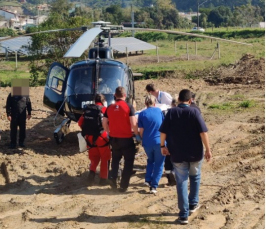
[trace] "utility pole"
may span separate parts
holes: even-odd
[[[204,4],[204,3],[208,1],[208,0],[205,1],[201,3],[199,3],[199,0],[197,0],[197,30],[199,30],[199,6]]]
[[[135,33],[134,28],[134,15],[133,4],[131,4],[131,16],[132,30],[132,36],[133,38]]]

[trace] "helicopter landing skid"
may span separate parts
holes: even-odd
[[[56,141],[57,144],[60,144],[63,140],[66,135],[70,132],[69,128],[71,121],[69,118],[65,118],[67,119],[64,119],[60,125],[58,126],[54,132],[54,137]]]

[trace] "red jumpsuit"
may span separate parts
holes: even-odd
[[[111,151],[109,145],[105,144],[110,141],[107,137],[107,133],[105,130],[97,139],[95,142],[96,147],[89,148],[91,147],[87,145],[88,151],[88,156],[91,162],[89,170],[96,172],[96,168],[101,160],[100,171],[100,178],[105,179],[109,178],[108,177],[108,162],[111,158]],[[91,143],[89,144],[93,144],[93,136],[91,135],[87,135],[86,134],[85,139]],[[81,116],[78,122],[78,126],[82,127],[83,122],[85,117]],[[101,112],[104,113],[106,109],[107,108],[103,106]],[[102,106],[102,104],[100,103],[96,103],[96,105]]]

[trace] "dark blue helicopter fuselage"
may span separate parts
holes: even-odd
[[[106,99],[106,106],[114,102],[114,97],[115,89],[119,86],[123,86],[127,92],[127,101],[131,103],[134,99],[134,88],[133,75],[130,68],[124,63],[111,59],[94,59],[90,60],[80,61],[74,64],[68,69],[58,63],[54,63],[50,68],[45,87],[44,99],[43,101],[46,106],[62,115],[65,115],[73,121],[77,121],[82,114],[84,105],[94,103],[95,94],[100,93],[104,95]]]

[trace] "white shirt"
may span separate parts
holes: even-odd
[[[172,101],[172,97],[169,93],[161,91],[159,91],[158,98],[156,98],[156,103],[162,104],[171,105]]]

